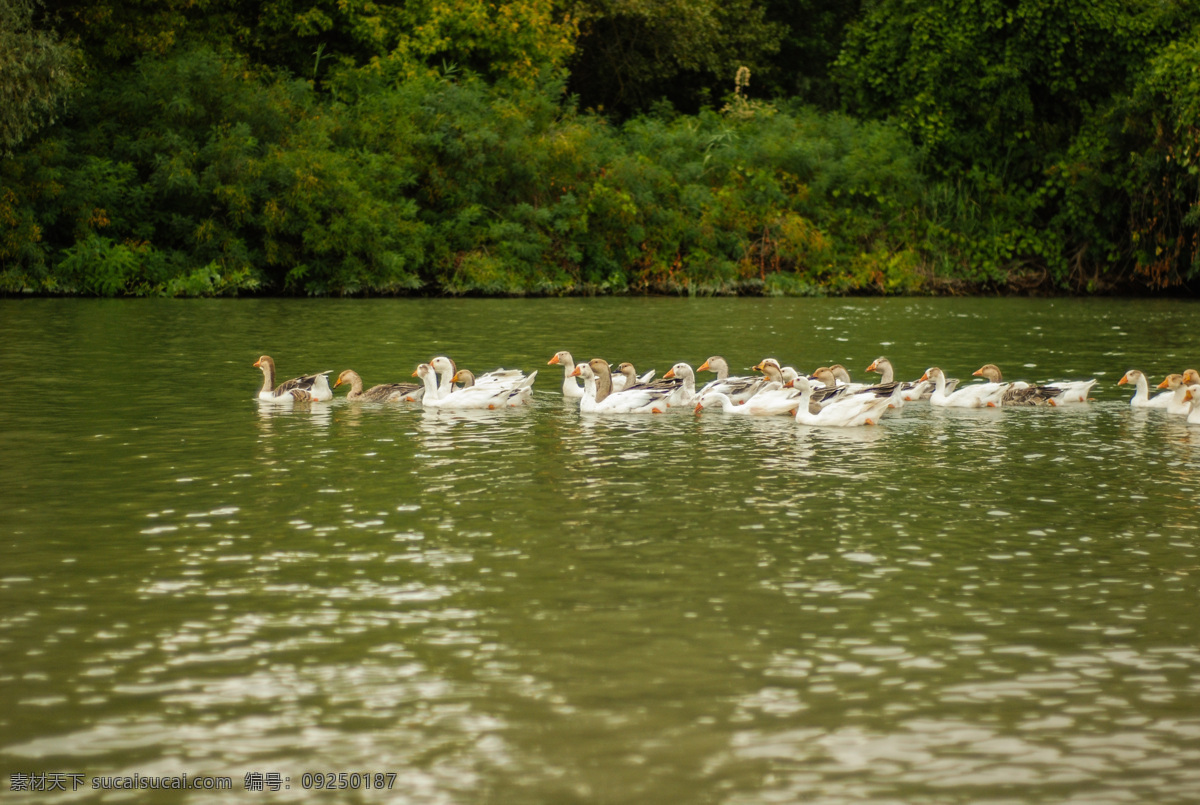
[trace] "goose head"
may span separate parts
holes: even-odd
[[[680,378],[685,380],[690,377],[694,379],[694,372],[687,363],[681,362],[674,365],[663,375],[663,379]]]
[[[473,386],[475,381],[475,377],[471,371],[464,369],[456,371],[452,379],[451,383],[461,383],[464,389]]]
[[[358,373],[352,370],[346,370],[341,372],[335,382],[333,387],[336,388],[345,383],[349,384],[352,390],[356,389],[361,390],[362,382],[361,378]]]
[[[1002,382],[1002,375],[1000,369],[994,364],[986,364],[979,369],[973,372],[973,376],[979,376],[983,377],[988,381],[994,383],[998,383]]]
[[[1183,374],[1168,374],[1165,379],[1156,388],[1175,390],[1183,385]]]
[[[783,382],[782,371],[779,362],[773,358],[765,358],[752,368],[756,370],[762,372],[768,381]]]
[[[835,379],[845,384],[849,384],[852,382],[851,377],[847,369],[842,364],[832,364],[829,368]]]
[[[720,356],[710,356],[707,360],[698,367],[697,371],[709,371],[715,373],[719,376],[723,375],[727,376],[729,369],[726,360]]]
[[[820,367],[812,373],[812,378],[822,383],[825,387],[834,388],[837,384],[835,375],[829,367]]]
[[[412,374],[413,377],[417,377],[423,380],[428,377],[432,376],[434,374],[434,370],[430,364],[426,363],[423,363],[418,365]]]
[[[434,371],[444,376],[452,377],[457,370],[455,363],[450,358],[443,356],[437,356],[428,363]]]
[[[796,376],[787,381],[785,385],[786,387],[798,389],[803,394],[811,393],[812,388],[808,378],[797,373]]]
[[[634,366],[628,362],[621,362],[617,368],[619,373],[626,378],[625,388],[629,388],[638,383],[638,377]]]
[[[549,365],[557,365],[561,364],[565,367],[573,367],[574,365],[572,355],[567,351],[559,351],[546,363]]]
[[[1196,385],[1200,385],[1200,374],[1194,369],[1186,369],[1182,376],[1183,382],[1187,386]]]
[[[937,367],[931,367],[927,369],[918,382],[920,382],[928,380],[936,382],[939,377],[944,377],[942,370]]]
[[[881,356],[873,361],[865,370],[867,372],[874,372],[882,374],[892,366],[888,358]]]
[[[1140,379],[1144,379],[1144,375],[1140,370],[1132,369],[1126,372],[1118,382],[1118,385],[1123,385],[1129,383],[1137,383]]]

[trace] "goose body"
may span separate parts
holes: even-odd
[[[748,399],[758,390],[763,382],[762,378],[755,376],[730,376],[728,363],[722,356],[711,356],[695,371],[710,371],[717,375],[716,379],[708,383],[700,389],[699,394],[714,391],[726,394],[735,403],[743,402]]]
[[[929,400],[936,388],[930,380],[922,380],[913,382],[903,382],[902,387],[902,399],[906,401]],[[865,371],[881,373],[880,386],[895,382],[894,368],[888,358],[880,356]],[[946,378],[946,394],[951,394],[957,388],[958,378]]]
[[[1190,424],[1195,424],[1200,425],[1200,384],[1194,384],[1186,387],[1183,400],[1190,405],[1190,411],[1186,420]]]
[[[627,413],[664,413],[668,408],[665,398],[670,392],[664,389],[656,389],[647,387],[628,389],[617,392],[613,390],[611,373],[607,362],[602,359],[596,358],[585,364],[577,364],[573,373],[584,380],[584,393],[580,401],[580,409],[581,413],[602,414]]]
[[[1168,390],[1168,394],[1158,395],[1153,399],[1157,400],[1161,397],[1168,397],[1164,409],[1170,414],[1184,416],[1190,415],[1191,405],[1183,400],[1187,392],[1185,375],[1179,374],[1169,374],[1157,387]]]
[[[868,424],[875,424],[892,403],[888,397],[877,397],[873,395],[848,395],[832,401],[822,407],[819,412],[814,413],[810,406],[813,389],[807,378],[801,376],[792,381],[793,387],[799,390],[800,394],[795,411],[795,419],[800,424],[822,427],[856,427]]]
[[[275,386],[276,371],[273,359],[267,355],[263,355],[252,365],[262,371],[264,378],[264,383],[257,396],[262,401],[326,401],[332,399],[333,395],[327,377],[331,370],[291,379]]]
[[[698,397],[694,410],[697,414],[706,407],[719,407],[724,413],[745,416],[768,416],[786,414],[791,414],[801,402],[799,396],[786,396],[764,393],[757,394],[742,404],[734,404],[728,396],[721,392],[709,392]]]
[[[471,375],[473,387],[477,387],[475,394],[481,393],[484,388],[497,387],[493,390],[507,389],[511,390],[530,382],[532,377],[536,377],[536,372],[527,377],[521,370],[497,369],[477,377]],[[435,388],[438,398],[444,398],[457,390],[455,378],[459,371],[454,361],[444,356],[436,356],[428,364],[441,379]]]
[[[1064,393],[1064,390],[1056,386],[1047,386],[1033,385],[1023,381],[1016,381],[1007,384],[1007,388],[1002,394],[1000,404],[1006,406],[1036,406],[1052,404],[1052,400]],[[1001,384],[1003,378],[1000,369],[994,364],[986,364],[972,374],[975,376],[981,376],[991,383]]]
[[[574,374],[575,363],[570,352],[564,350],[556,353],[546,364],[551,365],[562,365],[564,372],[564,378],[562,388],[564,398],[577,399],[584,397],[584,387],[580,386],[578,379],[580,375]],[[614,372],[611,376],[614,391],[620,391],[627,387],[628,380],[625,375]],[[652,370],[642,377],[638,382],[648,382],[654,377],[654,371]]]
[[[453,390],[445,396],[440,396],[437,382],[436,371],[431,364],[420,364],[413,374],[421,379],[425,389],[420,401],[424,407],[451,410],[490,409],[518,405],[523,401],[512,402],[514,397],[519,397],[528,390],[528,385],[507,386],[496,383],[469,386],[461,389],[454,389],[455,377],[461,373],[456,370],[455,375],[449,378],[449,385]],[[531,384],[535,373],[523,381],[527,384]]]
[[[994,383],[975,384],[952,392],[947,394],[945,375],[939,367],[930,367],[920,380],[930,380],[936,385],[929,401],[932,405],[943,407],[961,407],[965,408],[998,407],[1008,384]]]
[[[695,382],[695,376],[691,366],[684,362],[679,362],[674,365],[664,374],[663,379],[668,380],[676,379],[681,381],[670,393],[666,399],[667,404],[673,406],[689,406],[694,405],[698,398]]]
[[[455,393],[490,394],[499,399],[503,399],[503,404],[512,407],[528,403],[532,396],[532,386],[537,374],[536,370],[527,376],[522,373],[506,370],[504,374],[488,373],[483,376],[483,383],[468,370],[461,369],[456,372],[453,382],[462,386]]]
[[[640,387],[648,387],[665,388],[671,391],[682,383],[680,379],[666,379],[654,380],[655,370],[651,370],[638,377],[635,367],[630,362],[623,362],[618,365],[618,373],[611,375],[614,379],[613,387],[615,391],[629,390]],[[624,382],[619,387],[615,379],[619,374]]]
[[[1135,384],[1135,394],[1130,400],[1131,408],[1166,409],[1174,396],[1173,391],[1156,395],[1152,398],[1149,393],[1149,383],[1144,373],[1139,370],[1131,369],[1126,372],[1118,382],[1118,386],[1130,383]]]
[[[338,377],[334,384],[333,389],[347,383],[350,387],[345,399],[366,402],[400,402],[413,399],[416,395],[425,393],[423,388],[420,384],[406,383],[392,383],[376,385],[364,390],[361,376],[353,370],[344,370]]]

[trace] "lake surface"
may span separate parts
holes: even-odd
[[[446,803],[1198,803],[1200,790],[1200,428],[1158,412],[1131,411],[1118,379],[1133,366],[1154,378],[1200,364],[1195,302],[1098,300],[594,300],[0,301],[0,367],[11,386],[0,430],[0,773],[6,802],[130,801],[129,792],[89,790],[96,778],[142,775],[230,776],[236,794],[139,792],[135,802],[310,801]],[[749,420],[717,414],[587,418],[561,399],[562,371],[544,364],[559,349],[659,370],[722,353],[738,373],[769,355],[806,370],[840,361],[857,374],[883,354],[910,380],[935,363],[959,378],[992,361],[1012,379],[1099,378],[1092,404],[1069,410],[944,411],[913,403],[873,428],[816,431],[784,418]],[[540,369],[530,408],[460,415],[350,402],[260,407],[256,358],[273,355],[282,377],[352,367],[370,384],[408,379],[416,363],[447,353],[462,367]],[[14,775],[82,774],[77,793],[13,793]],[[318,794],[314,773],[394,774],[380,787]],[[246,773],[278,774],[279,791],[245,792]]]

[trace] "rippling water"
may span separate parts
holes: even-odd
[[[321,798],[303,786],[304,772],[393,772],[393,789],[345,792],[338,801],[846,803],[1200,802],[1200,428],[1157,412],[1131,412],[1118,378],[1133,366],[1156,378],[1200,363],[1195,303],[1051,300],[598,300],[104,302],[0,301],[0,367],[13,382],[0,429],[0,506],[5,560],[0,571],[0,767],[6,799],[44,802],[72,795],[10,792],[14,774],[153,775],[230,775],[238,796],[290,802]],[[658,369],[723,353],[738,371],[769,355],[804,368],[841,361],[857,372],[884,353],[910,378],[934,363],[963,378],[985,361],[1032,380],[1097,376],[1096,402],[1074,410],[945,411],[912,404],[877,427],[836,432],[718,414],[585,418],[560,398],[561,371],[543,365],[557,349]],[[405,379],[417,362],[444,352],[468,368],[541,368],[530,409],[461,414],[346,402],[260,407],[256,357],[274,355],[283,376],[354,367],[368,384]],[[245,773],[280,772],[280,792],[243,793]],[[195,790],[169,801],[224,802],[231,796]]]

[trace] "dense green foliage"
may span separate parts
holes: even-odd
[[[34,27],[34,7],[29,0],[0,0],[0,155],[5,154],[54,118],[64,98],[74,87],[75,54],[54,32]]]
[[[0,159],[0,292],[199,295],[249,293],[885,293],[1029,288],[1089,290],[1177,287],[1200,279],[1200,34],[1190,2],[1144,6],[1110,0],[998,0],[969,4],[883,0],[862,6],[807,0],[654,3],[637,0],[512,0],[495,4],[449,0],[381,4],[364,0],[277,0],[252,6],[225,0],[68,0],[40,17],[22,0],[0,0],[13,55],[0,62],[0,97],[13,97],[0,130],[12,152]],[[70,114],[46,126],[68,96]]]

